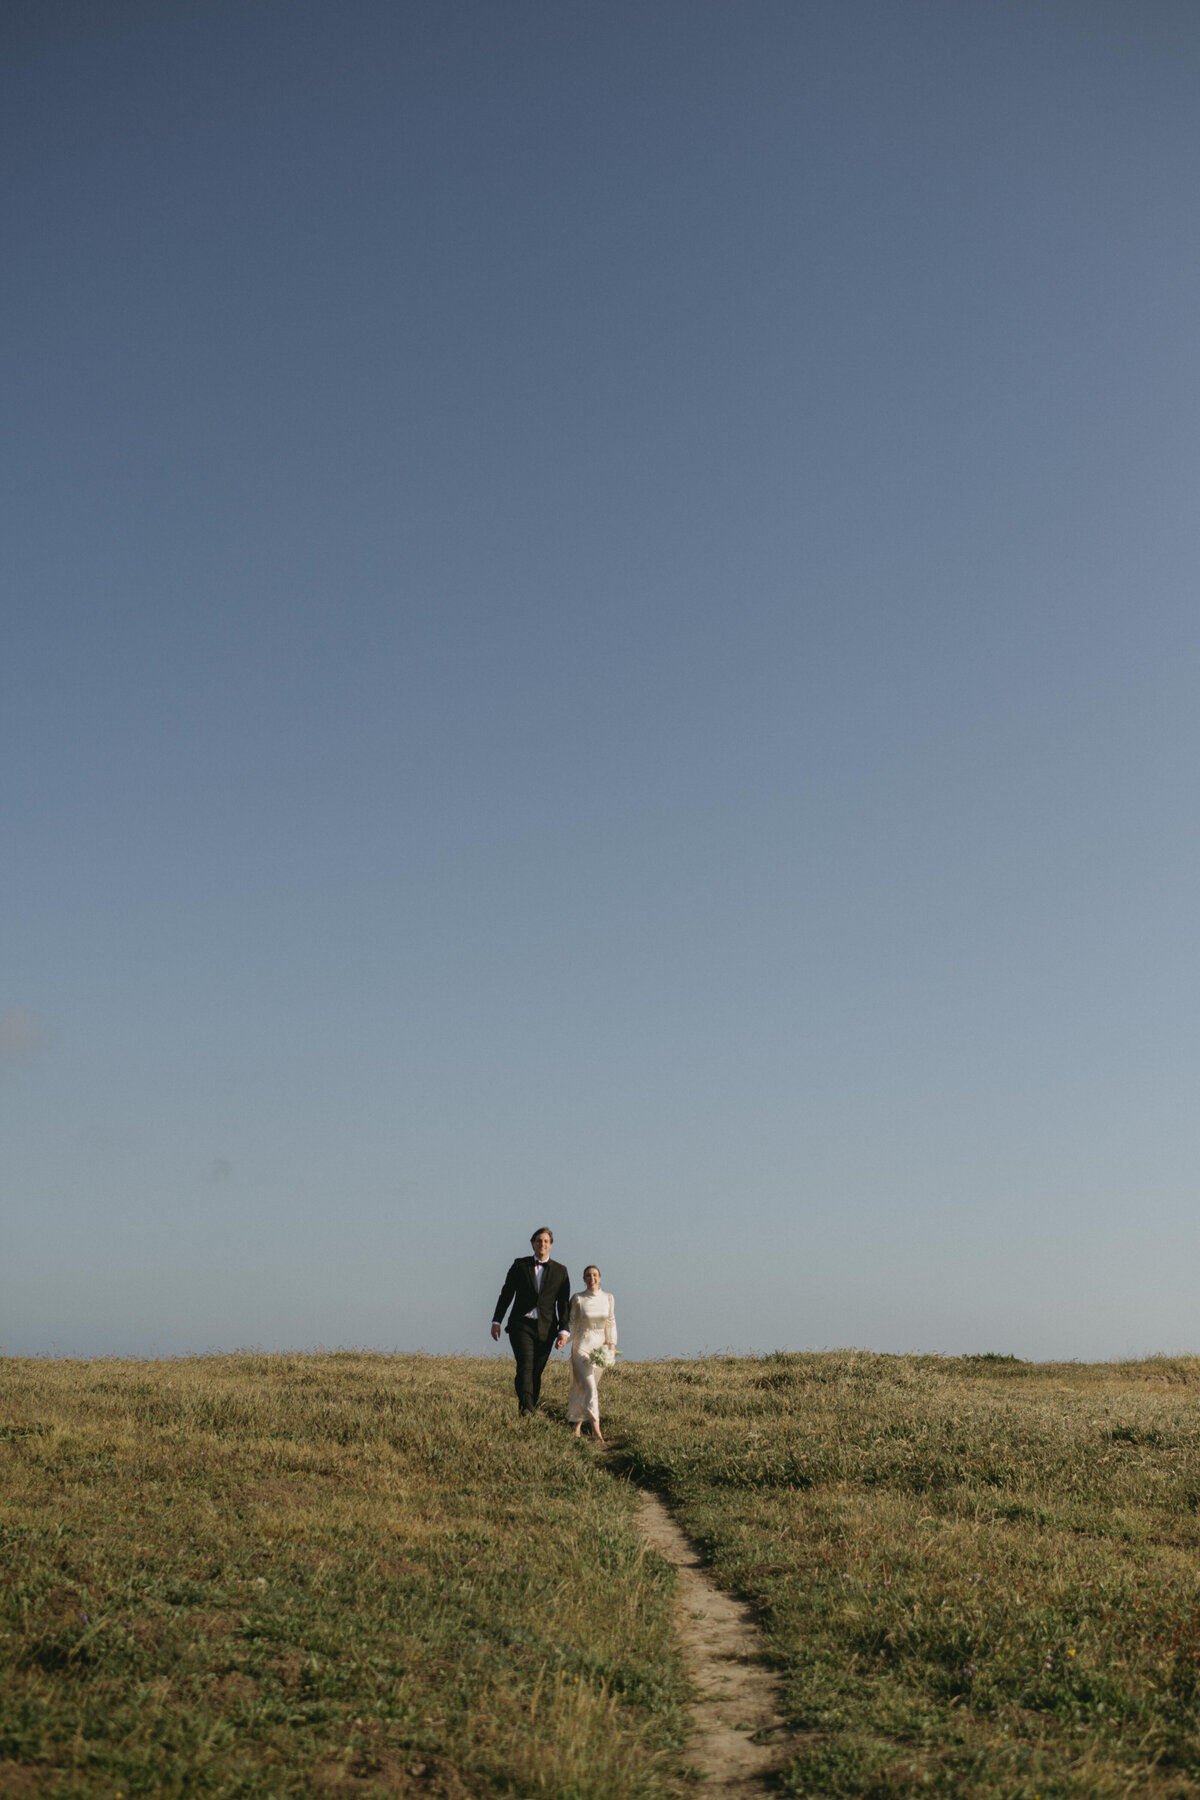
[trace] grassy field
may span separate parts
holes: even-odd
[[[1166,1800],[1200,1793],[1200,1360],[1156,1360],[1126,1365],[1035,1366],[994,1358],[960,1359],[813,1354],[630,1367],[618,1378],[625,1467],[676,1500],[681,1521],[706,1550],[720,1580],[753,1600],[785,1677],[785,1711],[801,1735],[779,1781],[783,1793],[881,1800],[935,1793],[975,1800],[1135,1796]]]
[[[684,1697],[671,1631],[669,1570],[637,1545],[630,1477],[666,1492],[724,1582],[754,1600],[784,1680],[785,1709],[798,1732],[778,1779],[781,1793],[880,1800],[934,1793],[966,1800],[1200,1796],[1200,1360],[1053,1366],[849,1353],[625,1365],[605,1378],[607,1463],[553,1422],[518,1423],[505,1361],[357,1355],[199,1359],[154,1364],[0,1361],[0,1796],[386,1794],[560,1800],[666,1800],[687,1791],[678,1774]],[[547,1384],[561,1414],[563,1375],[552,1368]]]
[[[598,1468],[591,1453],[549,1422],[519,1422],[505,1362],[347,1355],[299,1357],[238,1356],[159,1363],[0,1361],[0,1795],[419,1795],[451,1799],[503,1793],[557,1800],[667,1800],[682,1725],[680,1677],[670,1628],[670,1571],[643,1555],[631,1521],[633,1492]]]

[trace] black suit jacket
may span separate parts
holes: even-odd
[[[515,1259],[506,1276],[493,1316],[495,1321],[501,1321],[511,1301],[513,1309],[507,1328],[510,1332],[513,1322],[523,1318],[536,1307],[537,1311],[537,1334],[540,1340],[568,1329],[570,1282],[566,1267],[551,1260],[546,1263],[539,1293],[533,1274],[535,1258],[530,1255]]]

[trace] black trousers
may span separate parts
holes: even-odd
[[[524,1414],[535,1412],[539,1397],[541,1379],[555,1339],[551,1334],[540,1340],[536,1321],[520,1318],[511,1322],[509,1328],[510,1341],[516,1361],[515,1386],[520,1412]]]

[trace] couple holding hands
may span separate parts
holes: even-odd
[[[577,1438],[582,1435],[583,1422],[590,1421],[594,1439],[603,1446],[598,1407],[598,1383],[601,1370],[613,1360],[617,1342],[614,1298],[602,1289],[600,1270],[593,1264],[584,1269],[584,1289],[571,1296],[568,1269],[550,1258],[554,1236],[548,1227],[541,1227],[531,1236],[532,1256],[518,1257],[510,1267],[496,1305],[490,1332],[494,1341],[500,1338],[504,1314],[512,1304],[507,1329],[516,1363],[515,1386],[521,1416],[536,1414],[541,1378],[551,1350],[571,1342],[571,1383],[566,1416]]]

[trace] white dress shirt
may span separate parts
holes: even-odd
[[[540,1295],[540,1289],[545,1267],[549,1259],[539,1260],[535,1258],[533,1271],[535,1287]],[[527,1319],[537,1320],[539,1311],[536,1307],[526,1314]]]

